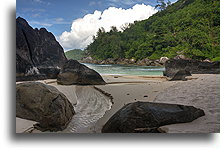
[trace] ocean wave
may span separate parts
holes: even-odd
[[[129,69],[132,71],[164,71],[166,69],[164,68],[155,68],[151,69]]]
[[[94,64],[82,63],[85,65],[92,69],[93,69],[102,75],[151,75],[153,74],[151,73],[156,72],[153,75],[162,75],[162,71],[166,70],[165,69],[164,67],[152,66],[139,66],[123,65],[105,64],[100,65],[98,64]]]
[[[95,66],[102,67],[112,67],[113,65],[106,64],[104,65],[97,65]]]
[[[116,75],[120,76],[127,75],[129,74],[125,74],[113,73],[99,73],[102,75],[113,75],[118,76]]]

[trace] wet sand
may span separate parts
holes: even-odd
[[[190,123],[170,125],[162,127],[169,133],[186,133],[219,132],[219,81],[219,75],[195,75],[188,77],[188,81],[167,81],[165,77],[151,76],[110,76],[104,75],[103,77],[107,84],[108,85],[96,85],[98,90],[93,87],[95,86],[74,86],[76,85],[67,86],[57,85],[56,80],[45,80],[40,82],[55,86],[58,90],[65,94],[73,105],[76,112],[72,120],[66,129],[60,133],[100,133],[102,127],[113,114],[126,104],[132,102],[140,101],[155,102],[174,103],[190,105],[204,109],[206,115]],[[35,122],[16,118],[16,132],[19,133],[26,131]],[[105,94],[102,93],[104,92],[111,95],[113,99]],[[31,133],[37,133],[41,131],[35,130]],[[195,129],[194,125],[199,125]]]

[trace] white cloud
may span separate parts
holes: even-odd
[[[97,4],[96,3],[95,1],[90,1],[89,4],[89,6],[93,6]]]
[[[114,3],[120,3],[126,5],[133,5],[135,2],[131,0],[108,0],[109,2]]]
[[[31,26],[39,25],[39,27],[50,27],[56,24],[56,25],[67,24],[72,24],[70,22],[66,21],[62,18],[54,18],[52,19],[46,19],[41,21],[31,20],[27,22],[29,22]],[[38,17],[36,16],[38,15],[35,16],[35,14],[33,14],[32,17]]]
[[[145,3],[148,1],[144,0],[106,0],[108,1],[110,5],[125,5],[129,6],[133,5],[137,3]]]
[[[50,2],[46,2],[42,0],[33,0],[33,2],[45,5],[50,5],[51,3]]]
[[[134,21],[147,19],[148,18],[152,15],[157,12],[152,6],[141,4],[137,4],[132,7],[132,8],[128,9],[124,9],[120,8],[110,7],[102,12],[97,10],[92,14],[88,14],[81,18],[74,20],[72,23],[71,31],[70,32],[64,31],[58,39],[61,45],[66,49],[71,49],[78,48],[82,49],[92,42],[92,37],[95,35],[99,28],[103,27],[106,31],[110,31],[111,26],[116,26],[118,30],[121,30],[120,27],[125,24],[128,23],[133,23]]]
[[[40,15],[40,13],[36,13],[31,15],[33,16],[31,17],[39,17]]]
[[[28,22],[31,26],[35,25],[39,25],[43,27],[50,27],[54,24],[44,22],[34,21],[28,21]]]
[[[51,22],[53,24],[70,24],[70,22],[64,20],[64,18],[55,18],[51,20],[48,20],[48,22]]]
[[[64,21],[64,19],[62,18],[55,18],[55,21],[60,22]]]

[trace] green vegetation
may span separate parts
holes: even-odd
[[[167,6],[171,5],[171,2],[169,0],[166,2],[163,0],[157,0],[157,4],[158,3],[155,7],[156,8],[160,8],[158,9],[162,10],[166,9]]]
[[[103,59],[112,58],[116,59],[121,58],[129,58],[142,59],[144,58],[157,59],[163,56],[171,58],[181,54],[193,59],[205,59],[207,58],[215,60],[219,60],[220,55],[219,44],[219,25],[220,21],[219,16],[220,9],[219,0],[180,0],[172,5],[168,5],[165,9],[160,11],[146,20],[137,22],[128,25],[128,27],[123,27],[124,32],[118,31],[116,27],[112,27],[111,31],[107,32],[102,28],[99,29],[96,37],[94,37],[94,42],[89,45],[85,50],[91,56],[96,59]]]
[[[80,60],[84,57],[85,57],[85,55],[84,51],[83,51],[79,49],[73,49],[75,50],[70,50],[66,52],[65,53],[66,57],[69,59]]]

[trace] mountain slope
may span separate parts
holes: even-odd
[[[103,28],[99,30],[96,37],[94,37],[94,42],[89,45],[86,50],[91,56],[97,59],[101,59],[112,58],[116,59],[121,58],[129,58],[142,59],[147,57],[151,59],[157,59],[163,56],[171,58],[179,54],[183,54],[187,57],[195,59],[217,59],[220,57],[219,48],[219,15],[220,9],[218,0],[179,0],[179,1],[169,6],[164,10],[157,13],[146,20],[133,23],[122,32],[118,31],[114,26],[110,32],[105,32]]]

